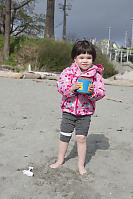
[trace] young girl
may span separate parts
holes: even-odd
[[[59,146],[58,153],[58,157],[57,162],[49,166],[52,168],[56,168],[63,164],[65,155],[67,150],[70,139],[75,128],[78,154],[78,166],[79,172],[82,176],[86,171],[84,164],[85,164],[86,150],[86,139],[88,132],[90,124],[91,119],[91,115],[93,115],[95,110],[95,101],[99,100],[105,96],[105,90],[101,74],[104,69],[101,65],[93,65],[92,63],[96,57],[96,52],[94,46],[89,42],[85,40],[81,41],[78,41],[73,47],[71,54],[71,56],[74,62],[71,66],[64,69],[59,78],[57,82],[57,86],[58,92],[62,94],[62,101],[61,105],[62,113],[62,117]],[[87,94],[76,92],[82,85],[77,81],[80,76],[91,79],[92,81],[90,89],[89,94]]]

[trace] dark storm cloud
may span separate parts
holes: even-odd
[[[68,20],[68,27],[70,33],[70,31],[77,34],[78,35],[90,35],[90,37],[96,37],[98,41],[99,40],[106,38],[108,38],[108,27],[111,26],[111,40],[119,42],[123,42],[124,41],[125,31],[129,31],[128,32],[129,37],[131,37],[131,20],[130,20],[133,16],[133,0],[81,0],[73,0],[72,3],[72,10],[69,15]]]

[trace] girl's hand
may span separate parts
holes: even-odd
[[[94,87],[92,83],[89,91],[89,95],[93,93],[94,91]]]
[[[72,92],[75,91],[81,87],[81,86],[80,82],[77,82],[71,86],[71,90]]]

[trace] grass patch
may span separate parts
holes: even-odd
[[[71,56],[70,55],[72,47],[72,45],[66,42],[62,41],[57,41],[45,39],[41,45],[39,49],[38,55],[39,69],[41,70],[50,71],[54,71],[59,72],[61,71],[68,66],[70,66],[72,62]]]

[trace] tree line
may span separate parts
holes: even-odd
[[[35,6],[36,0],[23,0],[18,2],[17,0],[0,0],[0,35],[3,35],[4,37],[3,59],[3,61],[7,61],[9,57],[10,53],[10,35],[15,36],[25,34],[31,36],[36,36],[42,34],[44,31],[44,37],[53,39],[55,38],[54,34],[54,28],[55,4],[55,0],[47,0],[47,2],[46,15],[42,14],[39,14],[35,13]],[[66,40],[66,20],[67,12],[66,14],[67,6],[67,0],[63,0],[65,1],[63,3],[59,5],[63,12],[63,40]]]

